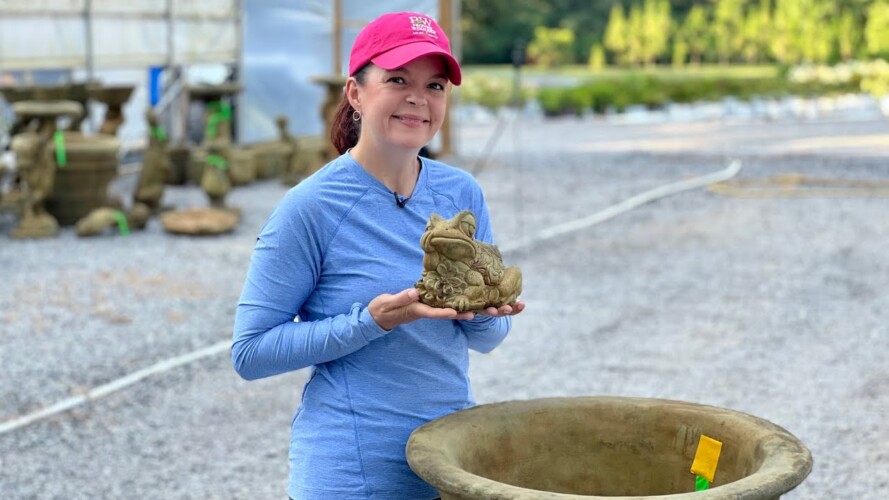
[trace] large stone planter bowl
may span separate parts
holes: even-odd
[[[66,166],[57,168],[53,191],[46,203],[47,210],[55,216],[61,225],[72,225],[96,208],[109,204],[107,189],[111,181],[116,177],[118,168],[118,153],[120,145],[119,141],[113,137],[100,135],[88,136],[73,132],[64,132],[67,162]],[[55,147],[52,155],[55,159]]]
[[[622,498],[693,499],[704,500],[725,499],[746,500],[775,499],[800,484],[812,468],[812,456],[806,447],[786,430],[767,421],[736,411],[676,401],[611,397],[585,397],[544,399],[483,405],[439,418],[413,431],[405,450],[412,470],[439,490],[443,500],[530,499],[566,500],[571,499]],[[694,492],[695,477],[689,472],[701,433],[724,443],[711,490]]]
[[[286,171],[293,153],[293,144],[277,141],[271,141],[253,145],[249,148],[255,153],[256,173],[256,179],[265,179],[279,176]]]
[[[233,186],[240,186],[248,184],[252,182],[256,179],[256,163],[255,152],[249,149],[236,148],[232,147],[229,154],[230,162],[229,174],[231,182]]]

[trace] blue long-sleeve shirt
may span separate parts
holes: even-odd
[[[433,499],[438,493],[409,470],[403,449],[411,432],[423,423],[474,404],[468,376],[468,348],[486,353],[499,345],[508,333],[511,319],[481,316],[468,321],[422,319],[385,331],[375,322],[365,306],[381,293],[396,293],[412,286],[421,277],[423,252],[418,243],[431,212],[449,218],[465,208],[477,214],[477,239],[492,243],[490,222],[482,191],[470,174],[439,162],[423,159],[418,181],[407,205],[398,207],[391,192],[346,153],[289,191],[260,232],[237,309],[232,348],[233,365],[243,378],[255,379],[313,366],[292,424],[288,494],[295,499]]]

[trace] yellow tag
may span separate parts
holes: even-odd
[[[722,443],[704,435],[701,435],[693,463],[691,467],[691,472],[701,476],[711,482],[713,482],[716,469],[722,447]]]

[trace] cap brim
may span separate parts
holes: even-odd
[[[434,44],[427,42],[415,42],[396,47],[375,57],[371,61],[378,66],[388,70],[393,70],[402,67],[419,58],[430,55],[439,55],[443,57],[447,65],[448,79],[455,85],[460,85],[462,77],[460,66],[451,54]]]

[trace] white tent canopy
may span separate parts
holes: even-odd
[[[182,65],[210,62],[233,63],[238,62],[240,46],[239,27],[241,2],[237,0],[67,0],[0,0],[0,69],[87,68],[128,68],[164,65]]]
[[[143,141],[147,130],[143,117],[148,104],[148,67],[180,68],[188,83],[219,83],[232,74],[245,90],[237,98],[237,124],[239,142],[251,142],[276,138],[275,116],[286,115],[294,135],[314,135],[323,132],[320,110],[326,90],[311,80],[316,76],[337,73],[335,52],[339,49],[339,73],[345,73],[351,44],[363,25],[384,12],[411,10],[439,18],[443,6],[457,10],[459,3],[445,0],[388,0],[376,2],[353,0],[95,0],[0,0],[0,84],[27,83],[30,76],[41,70],[57,70],[70,81],[96,79],[108,85],[133,84],[137,89],[123,110],[126,122],[117,134],[125,143]],[[93,109],[91,121],[94,125],[101,119],[101,109]],[[183,135],[174,124],[171,136]]]

